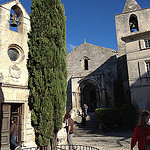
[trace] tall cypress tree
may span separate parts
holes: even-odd
[[[50,140],[62,127],[62,119],[65,112],[66,98],[67,80],[66,57],[67,53],[66,48],[66,21],[64,9],[63,5],[60,0],[32,0],[31,11],[32,9],[31,16],[31,30],[29,34],[29,43],[28,41],[29,50],[27,66],[29,74],[29,79],[28,84],[30,92],[29,97],[29,105],[31,110],[31,114],[32,124],[34,126],[36,135],[36,141],[38,145],[43,146],[47,146],[50,144]]]

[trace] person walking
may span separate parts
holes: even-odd
[[[70,114],[68,113],[65,114],[66,123],[66,127],[67,137],[67,141],[69,146],[69,150],[73,150],[71,149],[75,150],[76,149],[74,145],[73,147],[72,139],[75,129],[75,127],[74,120],[72,119]]]
[[[87,113],[88,107],[85,103],[83,106],[83,111],[85,115],[86,118],[88,115]]]
[[[150,149],[150,125],[148,125],[149,117],[149,111],[145,110],[143,110],[140,115],[139,118],[139,120],[137,126],[135,128],[131,141],[131,150],[133,150],[133,149],[136,144],[137,141],[138,143],[138,149],[141,150],[150,150],[149,147]]]
[[[10,139],[11,144],[14,149],[15,150],[17,150],[19,147],[17,143],[16,143],[18,135],[18,127],[16,118],[12,118],[12,122],[10,130],[11,140]]]
[[[82,122],[81,122],[84,127],[86,124],[86,117],[83,111],[81,117],[82,115]]]

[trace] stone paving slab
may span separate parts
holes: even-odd
[[[130,150],[130,146],[131,138],[133,134],[133,132],[129,131],[131,132],[127,131],[129,132],[115,132],[107,133],[109,132],[104,133],[90,134],[83,134],[79,136],[74,136],[73,139],[73,143],[76,145],[83,145],[95,147],[100,149],[101,150]],[[136,145],[134,149],[137,149],[137,145]]]

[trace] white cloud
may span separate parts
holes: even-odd
[[[78,46],[76,46],[72,44],[67,44],[67,52],[69,53],[70,52],[77,47]]]

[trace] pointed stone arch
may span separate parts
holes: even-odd
[[[88,79],[85,80],[84,80],[79,84],[80,98],[80,107],[82,108],[84,103],[86,103],[88,106],[88,111],[92,112],[96,110],[95,109],[100,107],[100,88],[96,82],[92,80]]]

